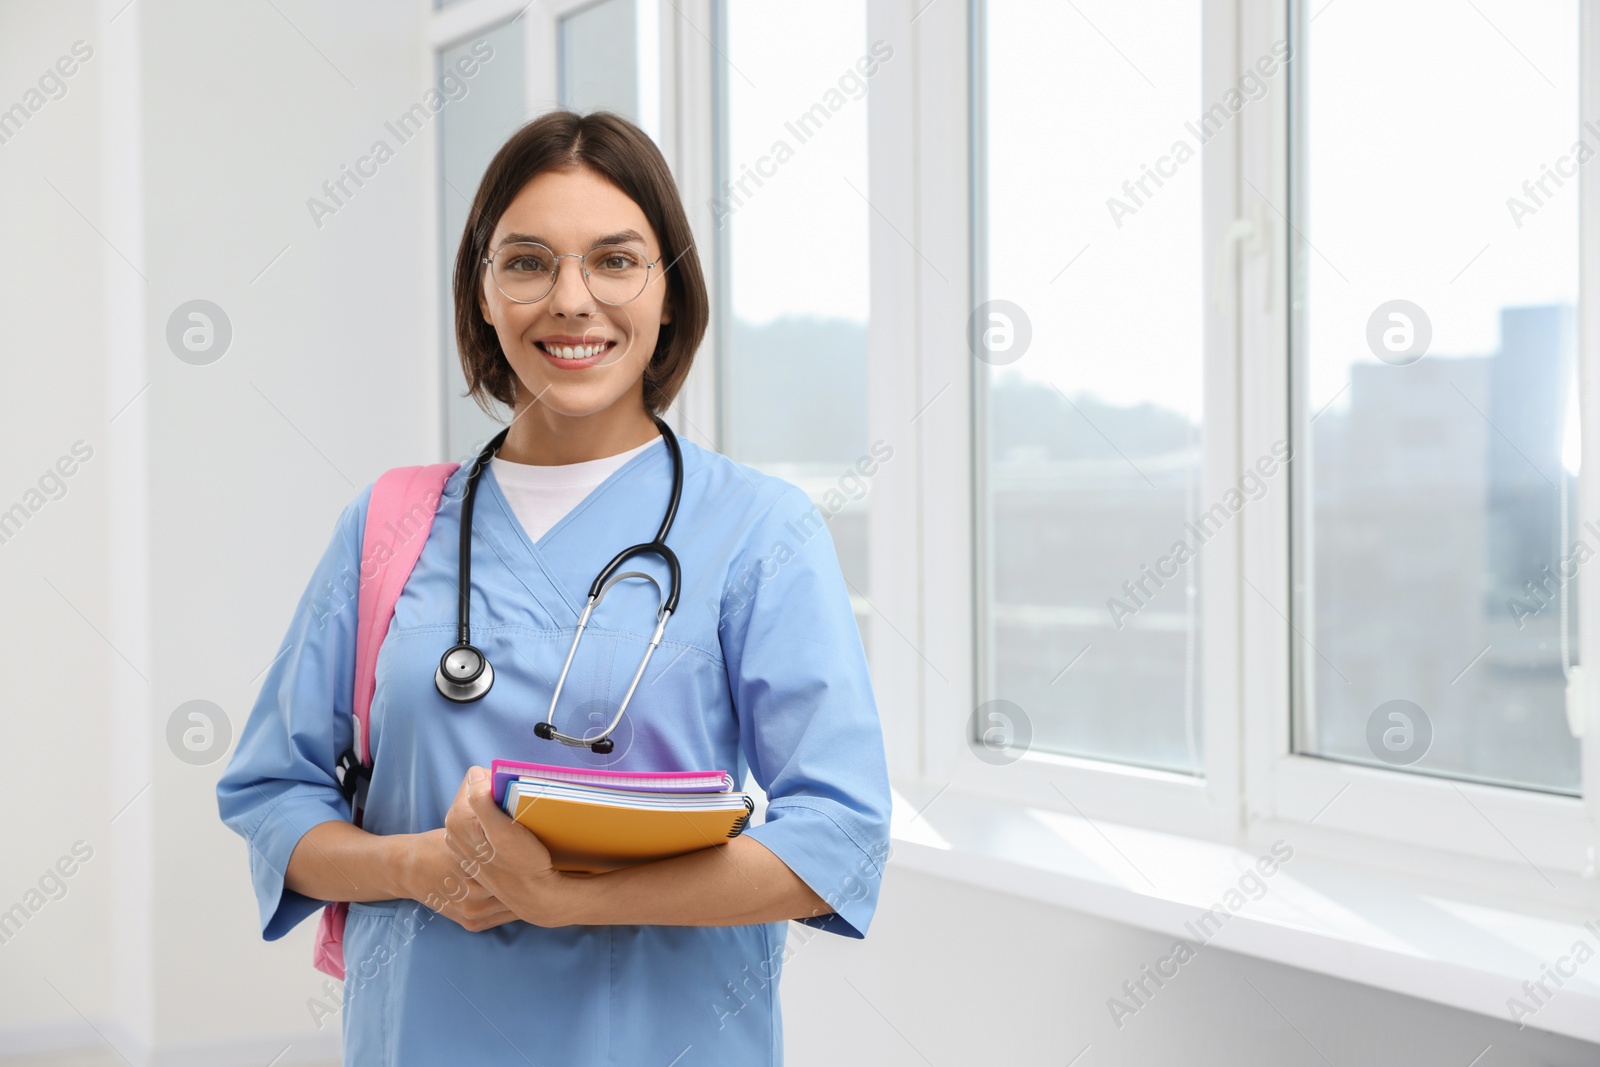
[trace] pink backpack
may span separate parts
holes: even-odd
[[[425,543],[447,479],[459,467],[455,462],[388,470],[373,485],[366,516],[360,565],[353,708],[354,744],[339,756],[335,771],[340,787],[350,802],[355,825],[361,825],[366,781],[370,779],[372,762],[369,733],[369,713],[375,689],[375,664],[397,601]],[[316,935],[313,966],[334,978],[345,979],[343,936],[349,904],[342,901],[325,904]],[[365,574],[372,563],[378,568],[370,580]]]

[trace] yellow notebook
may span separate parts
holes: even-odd
[[[508,783],[503,806],[513,819],[535,833],[550,851],[555,868],[567,871],[598,873],[724,844],[745,830],[754,807],[753,799],[743,792],[650,793],[536,779],[524,779]]]

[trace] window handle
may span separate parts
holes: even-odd
[[[1274,258],[1270,255],[1274,225],[1268,206],[1258,198],[1252,207],[1250,216],[1236,218],[1222,235],[1217,251],[1213,292],[1213,306],[1219,314],[1231,314],[1234,280],[1236,276],[1240,247],[1252,256],[1268,252],[1264,282],[1262,312],[1272,311]]]
[[[1581,665],[1573,664],[1565,666],[1565,702],[1566,718],[1571,736],[1580,739],[1584,737],[1587,727],[1587,693],[1584,682],[1584,673]]]

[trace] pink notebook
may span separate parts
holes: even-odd
[[[527,777],[645,792],[687,793],[694,792],[729,792],[734,786],[731,775],[721,770],[700,770],[651,772],[567,767],[498,759],[491,764],[493,798],[497,805],[503,805],[507,784],[512,778]]]

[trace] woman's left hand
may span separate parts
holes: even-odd
[[[445,819],[446,841],[461,860],[464,872],[485,886],[523,921],[546,927],[568,925],[562,913],[568,880],[563,872],[554,868],[548,850],[535,834],[509,817],[494,801],[491,794],[492,779],[488,771],[476,766],[470,768]]]

